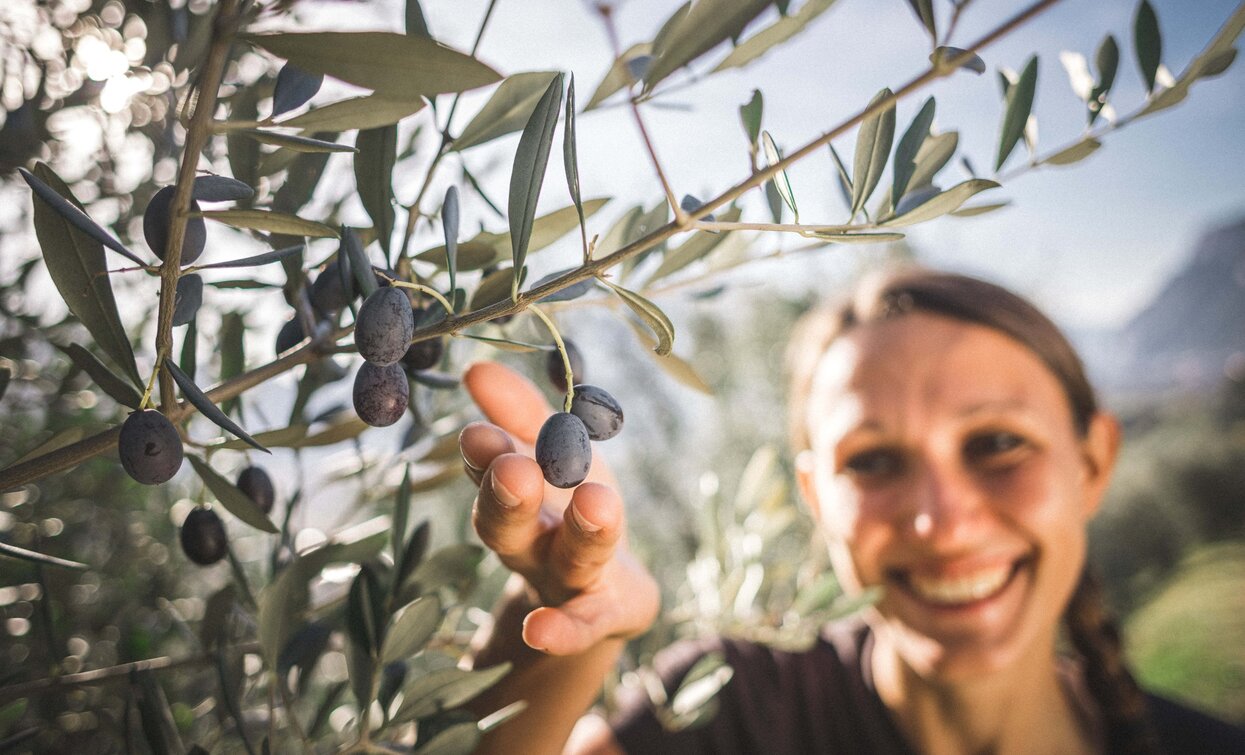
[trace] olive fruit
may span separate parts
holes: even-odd
[[[575,415],[559,411],[547,419],[539,432],[535,448],[535,456],[546,481],[559,488],[573,488],[586,478],[591,466],[592,456],[588,432],[582,421]]]
[[[254,501],[261,510],[266,514],[272,511],[275,501],[275,488],[271,478],[262,467],[249,466],[242,470],[237,479],[236,486],[245,494]]]
[[[583,422],[587,430],[589,438],[594,441],[608,440],[618,434],[622,427],[624,418],[622,408],[616,399],[605,390],[593,385],[581,384],[575,386],[570,412]]]
[[[365,360],[379,366],[391,365],[399,361],[407,352],[414,330],[414,316],[409,298],[401,288],[387,287],[378,289],[366,299],[359,310],[354,330],[356,347]]]
[[[180,539],[183,551],[189,559],[200,565],[211,565],[224,558],[227,551],[227,538],[223,523],[215,512],[207,508],[195,508],[187,516],[182,525]]]
[[[166,253],[169,226],[172,215],[171,206],[176,186],[166,186],[155,193],[146,208],[143,219],[143,230],[146,241],[151,250],[163,261]],[[194,263],[202,254],[206,241],[206,225],[204,219],[197,217],[192,217],[187,220],[181,253],[180,264],[184,266]],[[191,199],[190,212],[197,212],[200,208],[197,201]]]
[[[306,337],[299,317],[296,315],[284,324],[278,333],[276,340],[275,349],[277,355],[281,354],[295,347]]]
[[[564,394],[567,389],[567,385],[564,362],[559,351],[555,347],[546,355],[546,373],[554,388]],[[582,354],[570,339],[563,338],[563,342],[571,367],[573,384],[580,382],[584,379],[585,370]]]
[[[409,396],[409,383],[401,366],[396,364],[378,366],[369,362],[364,362],[357,372],[353,389],[353,403],[358,416],[369,425],[379,427],[391,425],[401,418],[407,409]]]
[[[123,468],[133,479],[142,484],[155,485],[166,482],[176,474],[182,464],[184,453],[182,441],[174,425],[161,413],[153,409],[132,412],[123,423],[118,440],[118,449]]]
[[[330,263],[324,268],[311,285],[309,291],[309,298],[312,305],[319,313],[327,315],[341,310],[348,306],[353,297],[353,290],[348,291],[342,279],[339,263],[335,261]]]
[[[417,371],[429,369],[437,365],[443,355],[445,342],[442,337],[421,340],[411,344],[402,358],[402,363],[408,370]]]

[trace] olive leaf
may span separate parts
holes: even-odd
[[[750,100],[739,108],[741,122],[749,141],[750,148],[755,149],[760,137],[763,109],[763,97],[760,89],[754,89]]]
[[[654,351],[652,358],[659,367],[676,381],[685,386],[709,396],[714,395],[714,391],[691,365],[673,352],[661,357],[654,352],[657,341],[653,333],[631,318],[626,318],[627,323],[639,341],[643,344],[646,349]]]
[[[1030,58],[1015,84],[1007,87],[1005,97],[1005,111],[995,163],[995,171],[999,171],[1024,133],[1032,107],[1035,93],[1038,70],[1038,57],[1035,55]]]
[[[1184,100],[1195,81],[1221,74],[1232,64],[1236,57],[1236,50],[1232,47],[1235,41],[1245,28],[1245,4],[1237,7],[1224,23],[1211,41],[1189,64],[1172,85],[1152,96],[1137,117],[1151,114],[1175,105]]]
[[[410,465],[409,463],[404,466],[403,477],[395,494],[391,549],[395,559],[395,569],[400,571],[401,563],[400,558],[404,544],[411,500]],[[395,588],[397,581],[395,578],[394,584]]]
[[[710,73],[715,73],[726,69],[745,66],[757,59],[774,47],[794,37],[819,16],[833,6],[836,0],[806,0],[793,15],[787,15],[783,9],[780,18],[769,26],[760,30],[735,46],[733,50]]]
[[[0,555],[49,566],[79,570],[85,570],[90,568],[87,564],[51,556],[2,542],[0,542]]]
[[[258,450],[269,453],[268,449],[258,443],[240,427],[226,416],[179,367],[170,360],[165,359],[162,364],[169,372],[180,387],[185,398],[201,412],[204,416],[223,429],[233,434]]]
[[[953,131],[940,134],[932,134],[926,138],[917,154],[915,162],[915,168],[904,193],[909,193],[913,190],[928,186],[939,171],[950,161],[958,146],[958,132]]]
[[[378,286],[370,261],[355,229],[347,226],[341,226],[341,242],[338,253],[339,273],[344,276],[343,283],[347,290],[359,290],[364,300],[375,292]],[[353,278],[353,286],[348,284]]]
[[[719,247],[730,233],[698,231],[679,246],[667,251],[658,267],[649,278],[646,285],[651,285],[656,281],[668,276],[705,257]],[[739,220],[742,213],[740,208],[732,208],[723,214],[722,220],[726,222],[735,222]]]
[[[628,63],[650,55],[654,46],[650,43],[645,42],[635,44],[626,50],[613,64],[585,106],[585,111],[592,110],[598,106],[612,95],[634,81],[634,77],[629,70]]]
[[[647,93],[668,76],[725,41],[738,37],[746,26],[769,7],[771,0],[699,0],[677,11],[654,43],[654,58],[645,73],[643,91]]]
[[[901,138],[896,148],[893,167],[893,179],[891,195],[892,206],[897,205],[907,189],[916,169],[918,153],[928,138],[935,113],[936,106],[935,99],[931,96],[925,102]]]
[[[68,308],[88,330],[99,346],[122,371],[123,375],[138,387],[144,384],[137,369],[132,348],[119,317],[107,270],[104,252],[100,241],[84,232],[50,203],[42,201],[34,204],[33,221],[38,241],[51,278]],[[53,189],[54,193],[76,208],[81,209],[68,188],[50,168],[42,163],[37,163],[34,172],[39,181]]]
[[[286,258],[297,254],[305,247],[301,243],[295,245],[247,257],[215,263],[193,266],[194,270],[246,267],[253,267],[265,265],[280,261]]]
[[[927,221],[957,209],[970,197],[982,191],[1001,186],[996,181],[977,178],[965,181],[945,191],[934,193],[927,199],[911,209],[881,223],[878,225],[889,227],[905,226]]]
[[[182,346],[179,358],[179,365],[186,374],[195,374],[197,370],[197,350],[198,340],[197,317],[191,319],[183,336]]]
[[[204,286],[202,277],[193,273],[181,275],[177,281],[174,300],[174,311],[172,317],[172,325],[175,327],[187,324],[194,318],[202,304],[203,286]]]
[[[135,409],[140,408],[141,396],[137,390],[123,379],[115,374],[92,353],[80,345],[72,343],[65,346],[58,346],[74,363],[78,367],[88,374],[98,387],[119,404]]]
[[[218,345],[220,356],[220,379],[222,383],[242,374],[245,368],[245,325],[242,313],[233,311],[222,314],[218,339]],[[221,409],[227,415],[233,413],[241,403],[236,397],[222,402]]]
[[[779,171],[771,180],[784,202],[792,211],[795,223],[799,224],[799,215],[790,181],[784,169]],[[771,167],[782,161],[782,155],[768,131],[761,131],[761,142],[767,165]]]
[[[963,58],[955,67],[972,71],[978,74],[983,74],[986,70],[986,63],[976,54],[966,54],[967,51],[960,48],[948,46],[939,46],[930,54],[929,59],[935,68],[944,69],[949,67],[951,62]]]
[[[507,662],[486,669],[470,671],[452,667],[438,669],[417,675],[403,687],[403,701],[390,720],[392,724],[399,724],[420,718],[445,709],[454,708],[470,700],[494,685],[510,671],[511,664]]]
[[[372,221],[382,250],[388,257],[395,221],[395,212],[393,204],[392,174],[397,155],[397,124],[359,132],[356,141],[358,152],[354,159],[354,170],[357,192],[365,210]]]
[[[418,0],[407,0],[405,8],[405,25],[406,33],[409,35],[427,38],[432,38],[421,6]]]
[[[319,90],[323,82],[323,74],[308,72],[291,63],[286,63],[279,72],[274,87],[272,98],[272,118],[299,107],[309,101]]]
[[[69,191],[55,174],[43,163],[37,163],[36,172],[43,175],[42,179],[23,168],[19,167],[18,171],[37,197],[64,220],[69,222],[76,229],[108,248],[121,254],[142,267],[147,265],[144,261],[109,234],[89,217]],[[49,183],[55,183],[64,188],[64,192],[54,187]]]
[[[516,277],[511,267],[503,267],[483,277],[470,298],[469,309],[473,311],[479,310],[505,300],[512,295],[512,285]],[[526,266],[517,277],[520,287],[527,274]]]
[[[517,298],[521,282],[519,273],[524,269],[536,208],[562,100],[562,74],[558,73],[550,83],[531,114],[520,138],[511,175],[508,207],[514,276],[511,289],[511,298]]]
[[[971,217],[988,213],[1011,205],[1009,201],[962,207],[948,214],[958,217]]]
[[[349,590],[346,613],[346,621],[348,633],[353,644],[365,653],[373,656],[379,651],[385,630],[384,611],[385,597],[374,569],[365,563],[356,576]]]
[[[1102,109],[1106,105],[1107,97],[1114,83],[1119,61],[1119,49],[1114,37],[1108,34],[1099,45],[1095,60],[1098,71],[1098,79],[1091,91],[1087,102],[1089,126],[1093,124]]]
[[[445,241],[445,260],[449,278],[449,291],[454,291],[456,287],[458,240],[460,217],[458,193],[456,187],[452,186],[447,190],[442,206],[441,216]]]
[[[338,132],[356,129],[365,130],[393,124],[419,111],[426,105],[426,101],[418,97],[394,98],[373,94],[331,103],[281,121],[275,125],[311,131]]]
[[[242,201],[251,199],[254,195],[254,189],[245,183],[234,178],[212,174],[196,176],[192,185],[192,200],[207,202]]]
[[[1069,165],[1083,160],[1098,150],[1102,145],[1100,141],[1091,137],[1087,137],[1044,159],[1041,164],[1061,165]]]
[[[187,458],[205,485],[217,499],[223,508],[248,525],[265,532],[276,534],[280,531],[260,508],[253,499],[218,473],[204,460],[192,454],[187,454]]]
[[[484,143],[501,136],[521,130],[528,122],[534,109],[559,72],[553,71],[515,73],[503,80],[488,101],[452,143],[452,149],[459,151]]]
[[[248,137],[260,143],[273,145],[285,148],[294,152],[309,153],[357,152],[356,147],[331,141],[258,129],[242,129],[235,132],[240,135]]]
[[[617,294],[630,309],[634,312],[647,324],[657,337],[658,341],[653,350],[658,354],[664,356],[671,352],[675,335],[674,326],[662,310],[643,296],[601,278],[602,283]]]
[[[1162,45],[1161,34],[1156,15],[1153,8],[1148,0],[1141,0],[1136,11],[1133,28],[1134,34],[1134,43],[1137,60],[1148,94],[1154,92],[1157,71],[1161,61]]]
[[[541,298],[541,302],[569,301],[580,297],[592,290],[592,279],[584,279]],[[579,269],[578,267],[559,269],[544,276],[532,284],[529,290],[533,291],[554,280]]]
[[[825,232],[812,232],[811,236],[818,239],[833,243],[850,244],[869,244],[899,241],[906,237],[904,233],[871,232],[835,233]]]
[[[880,180],[889,157],[895,130],[896,117],[893,93],[885,87],[869,103],[870,108],[883,101],[890,100],[885,106],[866,119],[861,125],[858,133],[853,166],[852,200],[850,210],[852,217],[861,210]]]
[[[912,10],[927,31],[931,39],[937,40],[937,31],[936,20],[933,8],[933,0],[907,0]]]
[[[496,82],[501,78],[498,73],[476,59],[442,45],[427,37],[381,32],[310,32],[253,35],[243,35],[243,39],[266,49],[306,70],[332,76],[346,82],[395,97],[415,97],[464,91]]]
[[[321,223],[304,219],[294,215],[282,212],[258,209],[207,211],[192,213],[192,216],[218,221],[234,227],[280,234],[321,238],[337,237],[338,233],[331,227]]]
[[[388,663],[410,657],[423,648],[436,631],[444,617],[440,602],[436,595],[428,595],[416,599],[397,611],[394,615],[383,642],[380,652],[381,663]]]
[[[581,194],[578,168],[575,117],[575,81],[572,73],[567,90],[564,120],[563,143],[563,154],[564,172],[569,192],[576,210],[582,235],[586,243],[587,236],[586,221]],[[586,258],[588,250],[585,245],[584,253]]]

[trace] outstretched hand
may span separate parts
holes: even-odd
[[[572,491],[547,485],[533,456],[533,447],[542,424],[553,411],[537,387],[522,376],[497,363],[483,362],[470,366],[463,377],[468,391],[489,421],[469,424],[459,438],[467,474],[481,487],[473,509],[473,523],[484,544],[498,554],[503,564],[526,579],[541,605],[529,613],[523,625],[523,640],[530,646],[553,655],[579,654],[604,639],[632,637],[648,629],[657,614],[660,596],[654,579],[626,548],[624,508],[610,470],[596,453],[587,480]]]

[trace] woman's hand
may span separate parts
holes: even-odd
[[[659,608],[659,593],[655,580],[625,547],[625,513],[610,470],[596,452],[588,479],[572,491],[547,485],[533,457],[533,446],[542,424],[553,411],[539,390],[530,381],[498,363],[482,362],[468,367],[463,381],[473,399],[492,423],[478,422],[466,426],[459,439],[467,472],[480,487],[473,509],[473,523],[484,544],[498,554],[503,564],[527,580],[537,606],[523,621],[523,640],[531,647],[553,655],[579,654],[607,638],[627,638],[640,634],[652,624]]]

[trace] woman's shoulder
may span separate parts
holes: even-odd
[[[1153,694],[1147,694],[1151,719],[1164,751],[1174,753],[1198,753],[1208,755],[1239,755],[1245,752],[1245,729],[1226,722],[1184,704]]]

